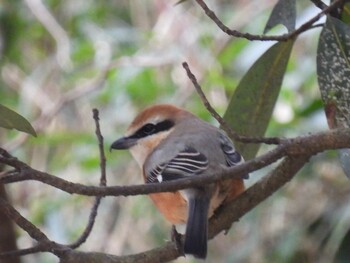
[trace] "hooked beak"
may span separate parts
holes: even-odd
[[[112,149],[120,150],[124,149],[128,149],[137,144],[137,139],[135,138],[127,137],[123,137],[112,143],[112,145],[110,147],[110,151],[112,151]]]

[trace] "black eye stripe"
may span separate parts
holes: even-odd
[[[170,120],[166,120],[156,124],[148,123],[143,126],[132,135],[131,134],[130,138],[141,138],[164,131],[166,131],[170,129],[174,126],[174,122]]]
[[[156,125],[150,123],[145,125],[140,129],[140,133],[141,132],[144,134],[152,134],[156,129]]]

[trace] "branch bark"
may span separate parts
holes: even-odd
[[[313,155],[326,150],[350,147],[350,129],[337,129],[290,139],[281,139],[281,143],[274,150],[234,168],[225,169],[210,177],[203,176],[192,180],[182,180],[176,183],[169,183],[127,186],[98,187],[75,184],[33,169],[10,155],[5,150],[1,150],[0,162],[16,168],[8,174],[0,176],[0,183],[16,182],[30,179],[37,180],[68,192],[91,196],[101,196],[114,195],[112,196],[146,194],[156,192],[172,191],[225,179],[236,178],[245,174],[249,171],[257,170],[268,165],[277,160],[283,158],[282,162],[275,169],[233,201],[219,209],[210,221],[209,232],[209,237],[212,238],[222,231],[229,229],[232,223],[236,221],[288,182],[303,166],[309,159]],[[65,245],[58,244],[50,240],[38,229],[22,216],[9,204],[0,199],[0,206],[8,215],[17,224],[39,242],[36,247],[16,251],[13,253],[1,253],[0,258],[5,257],[43,251],[51,252],[58,256],[63,263],[78,262],[166,262],[182,256],[173,242],[167,242],[164,246],[137,254],[125,256],[115,256],[96,252],[78,252]]]
[[[213,238],[222,231],[226,231],[231,227],[232,223],[237,221],[244,215],[283,186],[285,184],[292,179],[308,160],[310,156],[301,156],[296,158],[287,157],[283,161],[277,168],[251,187],[236,199],[222,207],[216,213],[210,220],[209,229],[209,239]],[[61,257],[61,263],[78,263],[89,262],[94,263],[98,262],[117,263],[137,263],[152,262],[156,263],[167,262],[177,258],[182,255],[177,249],[175,244],[171,242],[167,242],[164,246],[138,254],[120,257],[112,255],[108,255],[101,253],[92,253],[78,252],[76,251],[67,253],[65,256]]]
[[[200,176],[193,178],[189,178],[158,184],[137,185],[123,186],[88,186],[77,183],[73,183],[41,171],[35,170],[17,159],[12,157],[0,156],[0,163],[11,166],[17,170],[11,172],[11,173],[0,176],[0,182],[5,184],[29,180],[34,180],[44,183],[71,194],[77,194],[89,196],[119,196],[142,195],[160,192],[169,192],[215,182],[226,179],[240,178],[249,173],[267,166],[285,156],[312,155],[328,150],[346,148],[350,148],[350,129],[346,128],[342,128],[289,139],[281,139],[281,144],[271,151],[265,154],[234,167],[230,168],[224,168],[215,174],[208,176]]]
[[[217,16],[206,4],[203,0],[195,0],[209,18],[225,33],[228,35],[239,38],[244,38],[251,41],[255,40],[262,41],[286,41],[296,37],[300,34],[314,27],[314,25],[322,16],[330,13],[342,4],[344,0],[336,0],[332,2],[329,6],[324,6],[321,12],[320,12],[312,18],[303,24],[295,30],[285,34],[276,36],[258,35],[248,33],[244,33],[228,28]]]

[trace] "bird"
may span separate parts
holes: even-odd
[[[138,114],[128,127],[124,136],[111,143],[111,149],[122,150],[128,149],[142,170],[143,179],[145,183],[160,183],[201,175],[214,174],[222,167],[231,167],[244,162],[243,157],[236,150],[232,142],[224,131],[204,121],[188,111],[170,104],[157,104],[146,108]],[[244,184],[243,179],[232,179],[172,192],[153,193],[149,195],[156,207],[172,225],[186,224],[185,237],[183,248],[184,253],[200,259],[205,259],[207,255],[208,225],[208,220],[221,205],[235,198],[245,190]]]

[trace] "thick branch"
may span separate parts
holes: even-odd
[[[210,238],[214,237],[218,233],[229,228],[231,224],[281,187],[292,178],[311,156],[327,149],[350,148],[350,129],[338,129],[329,131],[290,139],[283,139],[275,149],[261,156],[236,167],[225,169],[210,176],[200,176],[196,178],[174,182],[158,184],[127,186],[101,187],[86,186],[72,183],[51,175],[33,169],[26,164],[13,157],[4,150],[0,148],[0,162],[16,168],[7,175],[0,176],[0,183],[5,183],[29,180],[37,180],[68,192],[91,196],[122,195],[129,195],[146,194],[155,192],[172,191],[214,182],[220,180],[240,177],[247,173],[264,167],[284,157],[284,161],[271,173],[249,189],[234,201],[218,211],[216,216],[210,220]],[[35,247],[1,255],[0,256],[22,255],[39,251],[47,251],[55,254],[62,259],[60,262],[165,262],[181,256],[172,242],[168,242],[164,247],[155,249],[134,255],[119,257],[107,255],[100,253],[86,253],[73,251],[67,246],[61,245],[51,241],[38,229],[22,216],[9,204],[0,199],[0,207],[22,228],[38,241],[38,245]]]
[[[38,242],[34,247],[30,248],[4,252],[0,254],[0,258],[20,256],[34,253],[47,251],[59,255],[64,251],[69,248],[65,246],[52,241],[39,229],[33,224],[23,216],[13,207],[7,201],[0,197],[0,208],[4,213],[7,216],[12,220],[22,229],[29,234],[32,238]]]
[[[0,198],[0,209],[10,218],[20,227],[24,230],[34,239],[39,242],[48,242],[49,240],[45,234],[39,229],[29,221],[25,218],[5,200],[2,198]]]
[[[251,187],[237,198],[217,211],[215,215],[211,218],[209,228],[209,238],[212,239],[219,233],[224,230],[228,230],[231,226],[232,222],[238,221],[241,217],[251,210],[268,197],[275,192],[291,179],[303,166],[308,160],[308,156],[300,156],[296,158],[288,157],[273,171]],[[182,255],[177,251],[175,244],[171,242],[167,242],[164,246],[141,253],[133,255],[119,257],[112,255],[108,255],[101,253],[88,253],[72,251],[62,258],[61,259],[61,263],[105,262],[110,263],[144,263],[149,262],[156,263],[167,262],[176,259]]]
[[[117,256],[109,254],[102,253],[96,252],[88,252],[70,251],[61,258],[60,263],[97,263],[101,262],[106,263],[161,263],[168,262],[175,259],[179,257],[180,255],[176,249],[176,245],[172,242],[168,242],[160,248],[156,248],[151,250],[136,254],[123,256]]]
[[[305,164],[309,160],[309,156],[300,156],[296,157],[287,157],[280,163],[276,169],[269,174],[265,176],[259,181],[248,189],[237,198],[217,212],[210,220],[209,237],[212,238],[222,231],[229,229],[232,223],[237,221],[244,215],[266,199],[294,177],[297,173]]]
[[[273,150],[261,156],[235,167],[224,169],[213,175],[206,175],[190,178],[156,184],[121,186],[98,187],[96,186],[86,186],[81,184],[69,182],[60,178],[51,175],[31,168],[24,163],[14,158],[0,157],[0,162],[21,170],[18,172],[13,172],[9,175],[4,175],[0,177],[0,183],[10,183],[28,180],[34,180],[39,181],[72,194],[77,194],[91,196],[119,196],[140,195],[159,192],[173,191],[219,181],[225,179],[239,178],[253,171],[263,168],[276,161],[284,156],[309,155],[313,155],[331,149],[350,148],[350,129],[336,129],[325,132],[323,132],[291,139],[284,139],[282,144]]]

